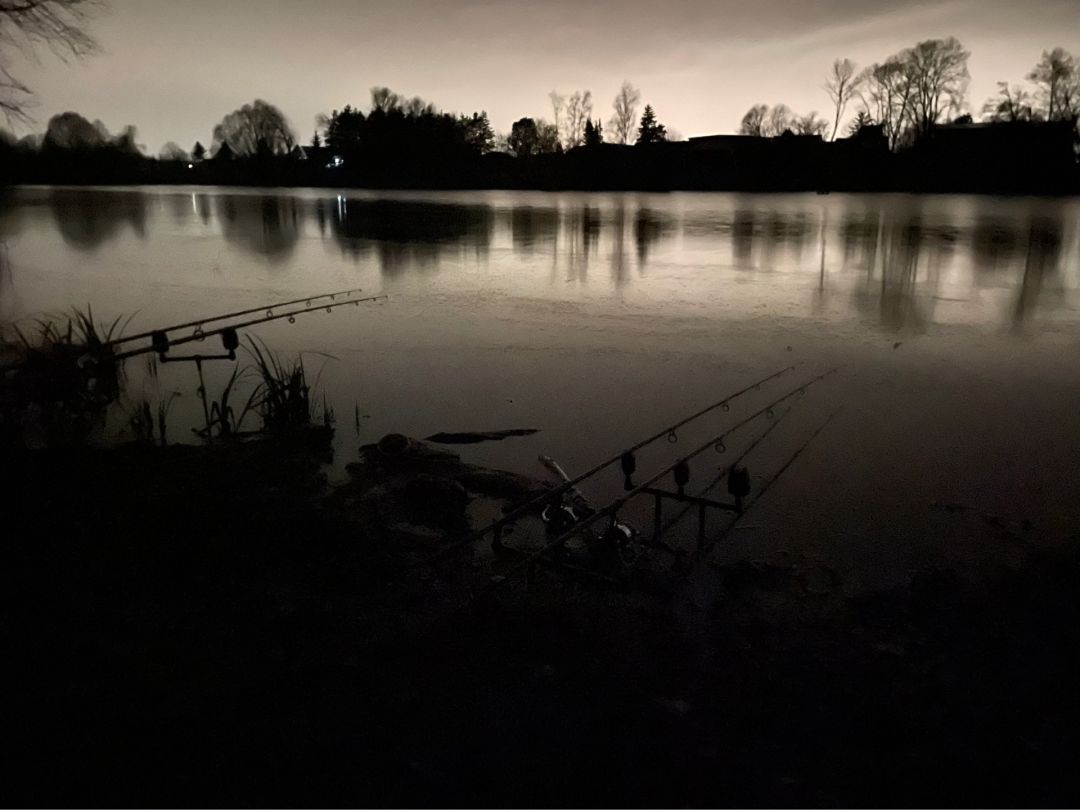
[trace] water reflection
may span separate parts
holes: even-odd
[[[285,261],[292,253],[300,236],[302,217],[299,201],[290,196],[236,195],[220,195],[215,198],[218,219],[221,225],[222,234],[229,243],[244,250],[278,263]]]
[[[18,199],[11,188],[0,188],[0,240],[19,233],[22,227],[24,208],[18,204]]]
[[[1058,278],[1062,245],[1062,223],[1059,217],[1036,217],[1030,222],[1024,267],[1019,290],[1013,310],[1013,325],[1018,329],[1032,316],[1038,303],[1049,294],[1055,294],[1051,306],[1060,306],[1063,298],[1063,291]]]
[[[639,269],[643,271],[647,264],[650,252],[658,242],[673,235],[677,229],[677,224],[674,217],[661,210],[648,207],[642,207],[637,210],[634,219],[634,239]]]
[[[13,284],[13,276],[12,272],[8,244],[0,238],[0,322],[7,320],[9,315],[7,303],[12,294]]]
[[[755,238],[755,212],[753,208],[737,209],[734,214],[731,226],[733,257],[737,269],[753,269],[753,249]]]
[[[563,230],[565,235],[564,250],[566,257],[566,281],[586,282],[588,278],[588,267],[590,260],[598,250],[598,241],[602,225],[599,210],[595,207],[587,205],[571,207],[565,216],[565,226]],[[535,245],[532,241],[525,250],[530,253]]]
[[[211,220],[212,215],[210,201],[210,195],[194,192],[190,195],[191,207],[192,211],[200,220],[204,226],[209,225]]]
[[[811,236],[816,234],[816,227],[812,228],[808,213],[804,211],[781,211],[770,211],[764,218],[762,230],[764,232],[761,269],[775,269],[783,265],[786,255],[790,255],[797,266],[801,263],[804,251]]]
[[[881,212],[859,210],[845,211],[839,230],[840,243],[842,247],[843,266],[846,270],[850,263],[863,266],[870,262],[869,251],[876,247],[878,233],[881,226]]]
[[[322,200],[317,206],[320,231],[324,232],[326,224],[345,254],[358,258],[374,253],[377,257],[383,274],[393,276],[412,270],[432,269],[455,253],[465,250],[474,258],[485,256],[492,238],[494,218],[490,207],[477,205],[452,205],[384,199],[380,200],[354,199],[339,196],[332,201]]]
[[[548,251],[554,249],[560,222],[560,211],[554,207],[514,206],[510,216],[513,247],[519,254],[530,255],[538,251]]]
[[[616,289],[620,288],[627,282],[629,274],[629,253],[627,249],[626,238],[627,211],[625,203],[621,201],[615,208],[611,227],[612,233],[612,245],[610,261],[611,267],[611,277]]]
[[[489,194],[420,195],[332,194],[321,192],[246,194],[206,188],[195,191],[19,189],[0,202],[0,235],[19,236],[42,228],[41,221],[70,248],[85,252],[135,239],[160,239],[181,256],[188,239],[216,234],[241,251],[285,267],[307,263],[299,255],[304,234],[336,245],[347,258],[372,257],[385,277],[443,269],[432,285],[506,284],[511,295],[521,285],[534,285],[528,295],[625,294],[638,287],[665,306],[721,302],[725,317],[778,312],[834,319],[855,317],[885,332],[926,331],[939,323],[980,323],[1018,327],[1075,311],[1080,271],[1078,207],[1074,202],[960,197],[775,195]],[[503,272],[482,275],[468,272],[475,263],[496,261]]]
[[[875,253],[880,252],[879,283],[875,284],[872,267],[866,282],[871,288],[880,290],[876,306],[880,325],[886,330],[896,332],[906,328],[919,334],[925,331],[932,318],[938,275],[930,270],[930,258],[939,246],[938,242],[928,237],[919,218],[915,217],[903,222],[885,222]],[[926,269],[923,278],[919,278],[920,264]]]
[[[57,230],[66,244],[78,250],[94,251],[106,242],[119,238],[125,224],[140,239],[145,238],[147,225],[147,196],[140,191],[116,191],[111,193],[107,204],[102,204],[100,193],[88,190],[54,189],[50,192],[49,202]]]

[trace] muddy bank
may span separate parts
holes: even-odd
[[[342,488],[328,488],[322,475],[326,441],[308,431],[290,438],[212,446],[25,453],[4,468],[3,489],[11,527],[3,546],[4,652],[12,682],[6,701],[5,790],[12,803],[33,804],[674,805],[885,804],[1075,804],[1080,634],[1080,555],[1039,556],[989,582],[968,583],[947,570],[924,572],[904,588],[847,599],[833,576],[809,559],[788,558],[713,567],[721,583],[716,600],[695,623],[680,617],[677,597],[544,570],[530,592],[515,578],[482,603],[470,598],[507,564],[484,544],[449,555],[437,567],[420,563],[474,524],[544,488],[544,483],[465,465],[455,455],[402,438],[367,446]]]

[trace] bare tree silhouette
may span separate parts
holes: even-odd
[[[777,104],[769,110],[763,123],[762,130],[763,135],[775,137],[781,135],[788,130],[793,130],[795,126],[795,114],[784,104]]]
[[[549,93],[549,98],[552,108],[554,125],[556,129],[557,137],[561,139],[564,135],[562,118],[565,110],[566,102],[566,97],[553,90]]]
[[[845,59],[833,61],[832,69],[825,86],[827,92],[834,105],[835,111],[835,117],[830,140],[835,140],[839,129],[842,116],[847,105],[856,92],[861,78],[856,73],[856,66],[851,60]]]
[[[869,119],[882,126],[890,147],[895,149],[908,124],[910,118],[914,88],[913,78],[900,55],[893,55],[880,64],[874,64],[864,70],[860,77],[859,95]]]
[[[983,108],[983,113],[986,120],[1000,122],[1030,121],[1039,118],[1038,114],[1033,111],[1031,94],[1020,86],[1011,86],[1006,82],[998,82],[999,91],[998,95],[986,101]]]
[[[26,110],[31,91],[29,86],[10,72],[6,52],[12,47],[32,57],[36,47],[45,44],[62,59],[90,54],[97,48],[95,40],[85,31],[84,26],[91,11],[101,4],[100,0],[0,0],[0,108],[7,119],[29,120]]]
[[[584,143],[585,125],[591,118],[593,108],[591,91],[587,90],[583,92],[575,91],[569,98],[566,105],[566,130],[563,136],[563,144],[567,150]]]
[[[947,115],[959,113],[964,107],[969,76],[967,61],[970,55],[954,36],[943,40],[938,39],[922,41],[904,53],[904,63],[911,77],[914,92],[910,109],[912,122],[916,135],[926,135],[932,127],[943,120]]]
[[[829,125],[827,121],[819,117],[816,111],[811,111],[809,114],[801,116],[795,116],[792,121],[791,129],[795,134],[804,135],[813,135],[824,138],[829,129]]]
[[[222,144],[228,144],[232,152],[239,156],[250,156],[262,152],[268,154],[286,154],[295,146],[295,137],[284,116],[278,108],[262,100],[257,100],[252,104],[246,105],[228,114],[213,130],[214,146],[219,149]]]
[[[1040,61],[1028,75],[1027,79],[1036,85],[1038,100],[1042,103],[1046,120],[1067,120],[1080,114],[1080,64],[1072,54],[1062,48],[1058,47],[1049,52],[1044,52]]]
[[[371,90],[371,97],[372,111],[379,111],[386,113],[396,109],[400,109],[405,101],[403,97],[393,92],[388,87],[373,87]]]
[[[559,138],[557,129],[555,125],[543,119],[537,120],[538,144],[538,152],[544,154],[559,152],[562,148]]]
[[[763,136],[764,132],[765,119],[769,112],[769,107],[764,104],[757,104],[750,108],[743,117],[740,124],[739,134],[750,136]]]
[[[641,94],[630,82],[624,81],[613,103],[614,113],[609,122],[609,128],[613,136],[613,143],[629,144],[633,138],[637,120],[637,106],[640,102]]]

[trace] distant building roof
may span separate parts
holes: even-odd
[[[1071,121],[1055,122],[973,122],[941,125],[933,129],[930,134],[915,145],[913,153],[916,158],[932,168],[931,172],[939,184],[972,188],[990,187],[1001,190],[1057,190],[1065,188],[1076,172],[1076,156],[1074,150],[1075,132]]]
[[[782,135],[775,137],[724,134],[690,137],[687,142],[690,149],[695,150],[716,150],[739,151],[758,149],[780,145],[785,148],[793,146],[804,147],[812,147],[825,143],[819,135],[801,135],[793,133],[789,130]]]
[[[296,145],[290,155],[299,160],[312,160],[326,162],[331,158],[331,149],[327,146],[301,145]]]
[[[1037,151],[1041,152],[1058,150],[1064,153],[1071,153],[1074,134],[1074,124],[1070,121],[1017,121],[1013,122],[970,122],[939,125],[932,130],[929,145],[947,145],[951,148],[961,148],[976,144],[990,148]]]
[[[740,148],[753,145],[762,145],[770,139],[759,136],[719,134],[717,135],[696,136],[688,138],[688,143],[691,148],[698,149],[733,148]]]
[[[934,130],[939,131],[990,130],[1015,129],[1026,129],[1034,131],[1039,130],[1051,131],[1059,129],[1070,129],[1073,125],[1071,121],[985,121],[981,122],[969,121],[965,121],[938,125]]]

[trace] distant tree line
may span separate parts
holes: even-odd
[[[955,37],[922,41],[860,71],[850,59],[837,59],[823,86],[834,108],[831,123],[818,118],[816,111],[800,117],[783,105],[757,104],[745,113],[738,130],[743,135],[774,137],[789,132],[798,135],[816,135],[836,140],[847,110],[854,107],[857,113],[847,132],[853,135],[866,126],[880,126],[891,150],[916,144],[940,124],[973,122],[967,98],[969,80],[968,61],[970,54]],[[1028,87],[999,82],[999,94],[981,106],[985,122],[1068,121],[1076,127],[1080,114],[1080,62],[1061,47],[1046,52],[1027,76]]]
[[[18,139],[0,130],[0,182],[165,182],[400,187],[579,187],[584,188],[743,187],[814,187],[824,182],[801,164],[822,159],[811,152],[739,152],[740,167],[729,165],[735,158],[700,154],[707,144],[688,144],[661,122],[651,103],[641,108],[642,93],[626,80],[613,98],[608,120],[597,114],[590,89],[549,93],[550,120],[540,116],[519,117],[505,134],[496,134],[485,110],[461,114],[446,112],[418,96],[407,97],[382,86],[372,88],[366,106],[349,104],[316,117],[316,130],[304,144],[280,108],[261,98],[227,113],[213,126],[206,146],[198,141],[188,149],[170,140],[154,158],[148,157],[132,125],[112,134],[103,123],[70,111],[52,117],[43,133]],[[860,71],[850,59],[835,60],[823,86],[832,107],[826,115],[797,113],[784,104],[756,104],[742,117],[738,133],[761,140],[792,134],[800,144],[829,142],[867,130],[893,153],[918,144],[943,124],[972,122],[968,104],[969,54],[956,38],[922,41]],[[1058,48],[1045,52],[1021,86],[1000,82],[1000,93],[982,106],[983,119],[988,123],[1071,122],[1074,132],[1080,112],[1080,65],[1068,51]],[[860,175],[853,163],[869,158],[865,152],[843,151],[851,178]],[[867,186],[889,187],[893,180],[875,180]],[[760,170],[772,173],[768,179],[754,179]]]
[[[987,121],[1044,121],[1076,120],[1080,115],[1080,60],[1062,48],[1058,47],[1048,52],[1044,52],[1041,59],[1026,77],[1029,86],[1011,85],[1007,82],[998,82],[999,93],[985,102],[982,112]]]

